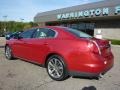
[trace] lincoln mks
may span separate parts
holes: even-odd
[[[23,60],[41,65],[45,67],[49,76],[54,80],[61,81],[59,80],[64,80],[66,77],[71,76],[98,77],[103,74],[107,72],[108,70],[112,68],[113,64],[113,59],[114,59],[113,55],[111,51],[111,46],[108,40],[97,39],[79,30],[69,28],[65,27],[57,26],[46,26],[44,27],[38,27],[32,28],[14,36],[14,38],[10,38],[12,39],[6,41],[5,50],[5,55],[8,60],[14,59],[15,58],[19,58]]]

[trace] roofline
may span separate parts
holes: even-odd
[[[100,0],[102,1],[89,2],[89,3],[77,5],[71,6],[66,7],[62,8],[55,9],[42,12],[40,12],[35,15],[35,17],[39,14],[45,13],[48,12],[46,13],[50,12],[57,11],[59,10],[71,8],[83,6],[87,5],[100,3],[105,2],[104,0]]]

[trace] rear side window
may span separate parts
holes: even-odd
[[[48,32],[48,37],[55,37],[56,32],[54,31],[49,29]]]
[[[33,37],[36,38],[50,38],[55,37],[56,32],[50,29],[42,28],[38,28],[34,34]]]
[[[20,32],[20,37],[25,38],[32,38],[32,36],[35,30],[31,29],[33,30],[28,30],[21,33]]]

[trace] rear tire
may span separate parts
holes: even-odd
[[[66,68],[66,65],[63,58],[57,55],[52,55],[52,56],[48,58],[46,65],[47,69],[46,67],[48,75],[54,80],[59,81],[65,80],[68,76],[68,72]]]
[[[14,56],[13,56],[11,48],[7,45],[5,48],[5,55],[8,60],[13,60],[14,58]]]

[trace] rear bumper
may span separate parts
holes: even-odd
[[[92,78],[95,77],[100,77],[98,76],[103,75],[113,67],[113,64],[112,66],[108,68],[103,70],[103,71],[96,73],[87,72],[75,71],[71,71],[69,72],[70,76],[75,76],[88,77]]]
[[[82,72],[72,71],[68,73],[71,75],[69,76],[75,76],[88,77],[99,77],[99,74],[86,72]]]
[[[96,61],[100,61],[101,62],[93,63],[95,62],[88,64],[82,64],[82,70],[80,66],[81,66],[81,63],[80,63],[76,65],[77,69],[72,70],[69,72],[71,76],[75,76],[90,77],[97,77],[101,74],[104,74],[112,68],[114,64],[114,58],[112,54],[108,57],[104,58],[97,58]]]

